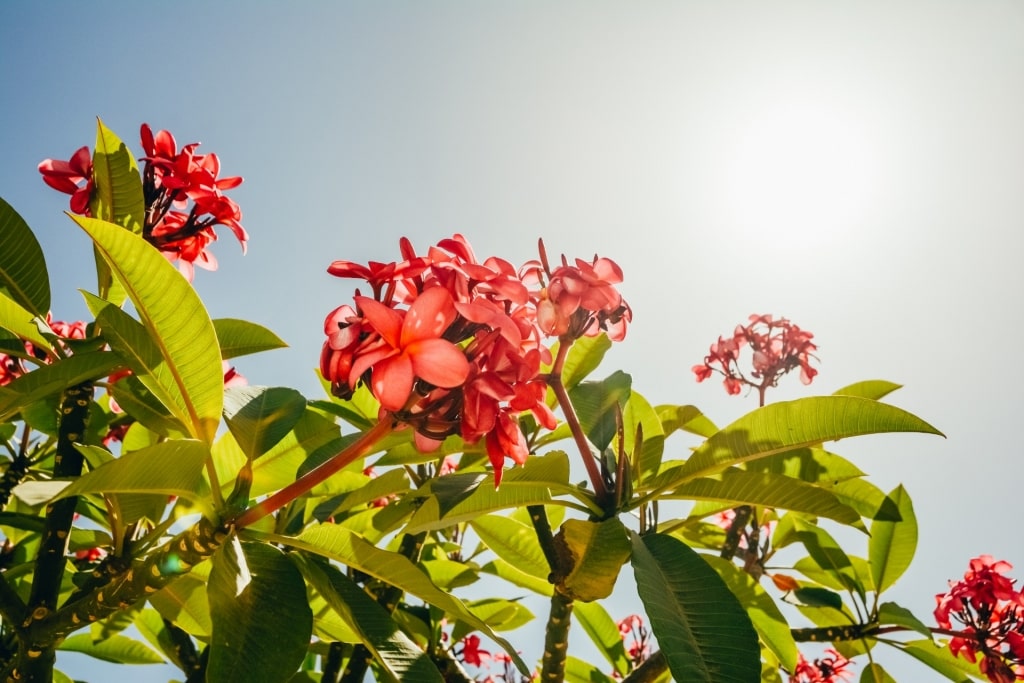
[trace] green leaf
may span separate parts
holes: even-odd
[[[97,314],[97,324],[101,329],[104,337],[114,351],[126,360],[136,379],[164,409],[172,414],[174,419],[168,427],[175,424],[183,426],[190,424],[190,415],[182,399],[178,380],[164,359],[162,352],[143,325],[115,305],[108,304]],[[146,417],[152,417],[153,413],[160,414],[159,407],[153,406],[154,410],[147,413]],[[134,407],[139,407],[137,401]]]
[[[570,491],[568,483],[569,469],[568,458],[564,452],[553,451],[542,456],[530,456],[524,466],[507,471],[504,475],[500,489],[495,490],[491,484],[490,479],[479,474],[461,473],[434,480],[426,491],[431,493],[454,482],[462,482],[466,484],[464,492],[454,491],[452,496],[442,498],[441,494],[434,495],[426,499],[418,508],[409,523],[407,532],[414,533],[423,530],[433,530],[472,520],[482,515],[504,509],[558,502],[552,495]]]
[[[49,341],[42,335],[36,322],[37,318],[34,314],[9,297],[0,288],[0,327],[6,329],[21,338],[29,341],[44,350],[50,350],[51,346]]]
[[[865,476],[865,473],[847,459],[818,447],[810,447],[788,451],[745,463],[744,469],[753,472],[767,472],[792,477],[807,482],[830,488],[839,483]]]
[[[679,430],[708,438],[720,431],[699,409],[691,405],[659,405],[655,409],[659,416],[666,437]]]
[[[700,555],[719,575],[733,594],[746,609],[752,624],[765,645],[789,671],[795,670],[799,653],[788,623],[773,599],[755,579],[741,568],[719,557],[704,554]]]
[[[860,524],[860,515],[851,508],[839,502],[835,496],[827,490],[786,476],[731,469],[723,473],[720,479],[701,478],[689,481],[675,488],[671,494],[661,497],[674,499],[727,501],[732,504],[745,504],[781,508],[829,518],[845,524]]]
[[[878,663],[870,662],[864,669],[860,678],[860,683],[897,683]]]
[[[603,655],[619,676],[625,676],[630,670],[631,662],[625,650],[623,639],[616,623],[597,601],[585,603],[581,602],[574,604],[573,614],[599,651]]]
[[[813,607],[828,607],[838,610],[842,610],[842,597],[838,594],[828,589],[810,586],[798,588],[793,592],[794,597],[802,604]]]
[[[847,590],[847,583],[836,578],[834,574],[822,569],[812,557],[806,556],[794,562],[793,568],[801,573],[809,579],[823,586],[839,591]],[[868,561],[856,556],[848,555],[855,576],[866,591],[874,592],[874,586]]]
[[[141,177],[134,156],[121,139],[106,127],[101,120],[97,119],[97,136],[93,159],[93,170],[94,190],[90,204],[91,216],[118,225],[140,235],[145,217],[145,205]]]
[[[306,410],[306,400],[297,390],[281,387],[244,386],[226,390],[224,400],[224,416],[229,429],[248,459],[252,460],[265,453],[278,443],[286,434],[290,432]]]
[[[524,674],[530,670],[508,641],[497,636],[489,626],[470,612],[461,601],[438,588],[430,579],[407,558],[400,554],[380,549],[342,526],[326,524],[308,527],[296,538],[274,537],[278,542],[337,561],[396,587],[472,625],[503,647]]]
[[[89,634],[76,634],[68,637],[58,646],[58,650],[82,653],[101,660],[114,663],[139,665],[148,664],[161,664],[165,662],[162,656],[143,643],[127,636],[116,634],[102,640],[94,641]]]
[[[119,355],[108,351],[93,351],[76,354],[51,364],[42,366],[16,379],[6,386],[0,388],[0,421],[6,421],[28,406],[53,394],[59,394],[68,387],[105,376],[122,367],[124,363]]]
[[[201,472],[209,453],[208,447],[202,442],[191,440],[173,440],[160,443],[145,449],[131,452],[108,462],[76,479],[57,495],[57,499],[78,495],[120,493],[156,493],[166,496],[174,495],[208,506]]]
[[[601,452],[610,444],[616,433],[616,415],[623,407],[629,398],[631,389],[631,378],[628,374],[617,371],[601,382],[582,382],[569,391],[569,395],[585,433],[592,444]]]
[[[50,292],[47,271],[43,252],[36,238],[23,218],[4,200],[0,197],[0,290],[5,289],[11,298],[21,306],[42,319],[50,309]]]
[[[299,554],[294,554],[293,559],[314,588],[326,601],[357,633],[360,639],[389,674],[397,681],[421,681],[428,683],[443,681],[439,671],[428,655],[415,644],[399,627],[389,613],[335,567],[313,562]]]
[[[841,583],[846,589],[854,591],[864,600],[865,589],[857,574],[852,562],[836,541],[822,528],[800,519],[793,519],[795,533],[817,565]]]
[[[897,504],[875,485],[866,479],[857,478],[839,482],[830,488],[831,492],[842,502],[854,509],[862,516],[870,519],[891,522],[899,522],[902,518]]]
[[[930,667],[938,673],[957,683],[969,683],[973,680],[988,681],[988,677],[980,671],[978,664],[953,656],[948,647],[935,643],[931,639],[906,642],[902,645],[902,650]]]
[[[142,234],[145,217],[145,204],[140,174],[133,156],[124,143],[98,119],[97,124],[97,138],[93,158],[94,191],[90,201],[90,212],[93,217],[118,225],[136,234]],[[119,307],[124,301],[126,294],[123,288],[113,277],[110,266],[106,263],[97,246],[94,250],[96,259],[99,294]]]
[[[112,397],[127,414],[152,431],[165,437],[171,436],[176,437],[184,436],[187,432],[183,424],[170,414],[164,404],[160,402],[135,374],[120,378],[109,389]]]
[[[744,608],[715,571],[695,552],[679,540],[662,534],[632,535],[632,561],[639,593],[651,622],[651,627],[675,679],[692,683],[719,683],[723,681],[760,681],[760,650],[756,633]]]
[[[911,499],[901,484],[888,497],[895,502],[898,507],[902,521],[894,522],[874,520],[871,525],[871,536],[869,540],[869,556],[873,580],[878,592],[882,592],[892,585],[908,568],[915,554],[918,537],[918,529]]]
[[[606,353],[611,348],[612,343],[605,332],[593,337],[584,337],[574,341],[569,351],[561,374],[563,385],[570,390],[580,383],[599,366]],[[557,349],[552,349],[552,354],[556,353]]]
[[[638,426],[642,431],[643,440],[641,452],[639,456],[639,471],[632,474],[641,481],[657,473],[660,466],[664,449],[665,434],[658,414],[640,393],[632,391],[626,403],[623,413],[623,431],[625,442],[625,451],[630,454],[634,449]],[[633,461],[637,462],[637,453],[632,453]]]
[[[174,579],[166,586],[149,596],[149,602],[163,617],[199,639],[207,639],[212,632],[212,625],[206,587],[210,569],[210,562],[206,561],[192,568],[190,572]]]
[[[212,320],[219,342],[222,358],[227,359],[274,349],[287,347],[286,343],[270,330],[258,324],[244,320],[223,318]]]
[[[140,237],[111,223],[73,215],[74,220],[93,240],[97,248],[127,292],[152,340],[158,347],[176,388],[175,412],[180,411],[188,417],[182,421],[196,438],[212,443],[220,421],[223,391],[223,374],[218,342],[213,325],[200,299],[191,286],[159,252]]]
[[[718,472],[729,466],[798,448],[817,445],[825,441],[866,434],[888,432],[920,432],[942,435],[939,431],[916,416],[893,406],[864,398],[844,396],[824,396],[770,404],[750,413],[718,432],[697,448],[684,466],[682,474],[692,479]]]
[[[207,675],[208,680],[241,680],[257,683],[277,683],[286,679],[298,669],[306,654],[312,632],[312,613],[307,601],[305,582],[295,565],[283,552],[267,544],[241,544],[232,536],[233,542],[228,542],[217,551],[209,581],[208,590],[213,628]]]
[[[496,555],[527,574],[546,580],[550,572],[550,568],[537,540],[536,533],[532,527],[507,517],[492,515],[484,515],[469,521],[470,525],[487,547]]]
[[[524,572],[505,560],[498,558],[482,566],[481,572],[501,578],[517,586],[531,591],[541,596],[550,597],[553,592],[553,586],[545,579],[541,579]]]
[[[922,622],[907,609],[893,602],[886,602],[879,605],[878,616],[878,623],[882,625],[897,625],[904,626],[921,634],[930,639],[931,635],[929,627]]]
[[[902,385],[883,380],[867,380],[848,385],[840,389],[835,391],[833,395],[838,395],[855,396],[875,400],[879,400],[895,390],[902,388]]]
[[[552,578],[559,592],[577,601],[588,602],[610,596],[622,566],[629,558],[631,551],[625,528],[616,517],[600,522],[572,519],[565,521],[554,538],[555,551],[560,559],[557,570],[568,568],[568,572],[564,575],[554,572]]]
[[[610,677],[595,666],[591,664],[572,656],[566,656],[564,681],[567,683],[615,683],[615,679]]]

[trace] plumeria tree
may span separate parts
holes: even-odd
[[[633,312],[618,290],[624,274],[611,257],[551,258],[540,241],[536,260],[516,265],[498,256],[480,258],[458,233],[421,250],[403,238],[392,261],[324,263],[329,274],[357,285],[325,316],[319,369],[324,395],[309,398],[292,388],[250,386],[230,366],[231,359],[284,346],[277,334],[253,322],[211,318],[190,283],[196,267],[216,269],[212,246],[221,230],[247,245],[240,208],[227,194],[242,178],[221,176],[219,158],[143,124],[136,152],[100,123],[95,148],[39,164],[44,182],[70,196],[70,225],[92,238],[97,266],[97,288],[83,294],[91,320],[59,323],[52,312],[45,257],[29,227],[10,204],[0,200],[0,430],[7,454],[0,491],[3,549],[0,564],[0,666],[7,681],[70,680],[55,667],[58,649],[124,662],[172,661],[185,681],[472,681],[841,681],[891,681],[873,655],[882,644],[903,651],[952,680],[1024,680],[1024,595],[1005,574],[1011,567],[988,556],[971,560],[969,573],[938,599],[934,627],[882,596],[911,564],[918,534],[912,505],[902,486],[886,494],[825,443],[885,431],[939,434],[928,422],[881,400],[898,386],[877,379],[789,402],[770,402],[768,391],[793,370],[809,385],[817,376],[814,336],[786,320],[760,314],[716,342],[695,372],[698,381],[720,373],[729,394],[757,393],[758,406],[721,429],[691,404],[651,406],[624,371],[599,371],[606,350],[625,341]],[[633,584],[643,612],[616,620],[604,606],[621,576]],[[847,552],[827,530],[836,524],[860,530],[867,553]],[[508,639],[531,621],[543,625],[543,650]],[[592,640],[598,662],[570,655],[570,635]],[[546,613],[533,614],[522,595],[546,600]]]

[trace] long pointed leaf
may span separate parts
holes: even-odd
[[[918,535],[917,523],[910,497],[901,484],[887,497],[897,503],[902,520],[898,522],[874,521],[871,525],[871,536],[869,542],[869,556],[873,580],[879,594],[892,585],[905,571],[910,565],[916,550]]]
[[[774,507],[806,513],[835,520],[845,524],[855,525],[860,523],[860,516],[856,511],[840,502],[830,491],[786,476],[760,472],[747,472],[740,470],[728,470],[720,479],[702,478],[686,482],[662,498],[680,498],[690,500],[718,500],[733,503]]]
[[[104,351],[95,351],[76,354],[67,358],[49,365],[45,365],[18,378],[5,387],[0,387],[0,421],[5,421],[29,405],[47,397],[61,392],[66,388],[85,381],[98,379],[124,366],[124,362],[118,354]]]
[[[865,398],[845,396],[824,396],[771,404],[755,410],[718,432],[696,449],[683,468],[682,475],[693,479],[718,472],[729,466],[801,447],[814,446],[823,442],[865,434],[889,432],[920,432],[941,435],[939,431],[923,420],[899,408]]]
[[[286,343],[270,330],[258,324],[238,319],[214,319],[213,323],[220,345],[222,357],[227,359],[274,349],[287,347]]]
[[[44,317],[50,309],[50,293],[49,284],[43,251],[31,230],[22,217],[4,200],[0,197],[0,288],[5,288],[12,299],[25,308],[40,317]]]
[[[185,423],[196,438],[212,443],[220,420],[223,390],[223,377],[218,343],[213,325],[200,299],[191,286],[161,254],[140,237],[112,223],[73,215],[75,221],[88,234],[127,292],[152,339],[159,349],[180,396],[181,403],[188,416]]]
[[[306,400],[297,390],[281,387],[265,387],[247,386],[228,389],[225,395],[225,421],[243,452],[251,460],[267,452],[289,433],[306,410]]]
[[[679,540],[662,534],[632,535],[632,560],[639,594],[649,616],[652,628],[675,679],[689,683],[756,682],[760,680],[760,651],[756,633],[744,608],[715,571],[695,552]]]
[[[21,338],[29,341],[47,351],[51,348],[49,341],[42,335],[35,321],[36,316],[31,312],[6,294],[0,288],[0,327],[6,329]]]

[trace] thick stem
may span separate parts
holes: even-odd
[[[53,503],[47,508],[28,605],[29,624],[33,625],[53,613],[56,607],[67,560],[68,544],[78,497],[68,497]],[[60,407],[60,418],[53,474],[55,479],[76,477],[81,475],[84,460],[73,444],[83,441],[93,390],[92,382],[86,382],[65,390]],[[23,638],[19,649],[18,662],[10,674],[12,678],[34,683],[48,683],[52,681],[56,641],[44,633],[42,638]]]
[[[362,683],[373,655],[364,644],[358,643],[355,647],[339,683]],[[426,533],[422,532],[417,534],[404,534],[397,552],[414,562],[418,561]],[[391,585],[384,585],[377,594],[377,603],[390,613],[394,611],[403,593],[401,589]]]
[[[724,559],[729,560],[733,558],[739,547],[739,542],[745,529],[751,518],[753,510],[751,506],[747,505],[743,505],[733,509],[734,515],[729,528],[726,533],[726,539],[723,544],[720,556]]]
[[[312,489],[357,459],[367,454],[378,441],[394,429],[394,422],[389,419],[382,419],[375,425],[342,451],[321,464],[284,488],[243,512],[233,520],[228,520],[238,529],[244,528],[283,507]]]
[[[561,374],[570,345],[571,339],[560,339],[558,353],[548,378],[548,383],[554,392],[573,437],[582,458],[599,504],[604,508],[609,498],[609,493],[592,452],[591,446],[583,430],[565,387],[561,379]]]
[[[573,600],[555,590],[552,595],[547,625],[540,681],[544,683],[560,683],[564,681],[569,630],[573,607]]]

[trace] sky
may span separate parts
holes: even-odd
[[[223,174],[246,177],[233,195],[251,238],[245,257],[226,230],[214,248],[221,269],[196,273],[195,284],[213,316],[250,319],[276,330],[290,348],[237,360],[252,384],[295,386],[314,399],[323,317],[351,297],[351,285],[325,274],[332,259],[394,261],[401,235],[421,249],[456,232],[467,236],[479,256],[499,255],[517,264],[535,256],[538,237],[552,254],[614,258],[625,272],[622,291],[635,313],[627,339],[610,353],[602,370],[624,369],[651,403],[695,404],[721,426],[756,407],[756,395],[728,397],[718,382],[695,383],[690,367],[703,359],[710,343],[755,312],[784,316],[816,335],[820,374],[808,388],[791,377],[768,400],[826,393],[861,379],[885,379],[905,385],[888,399],[935,425],[947,436],[881,435],[843,441],[832,449],[853,460],[885,491],[903,482],[914,499],[921,532],[916,562],[889,595],[928,622],[935,598],[980,553],[1011,561],[1024,577],[1018,492],[1024,470],[1018,429],[1024,373],[1016,344],[1024,335],[1019,303],[1024,280],[1024,5],[1018,2],[597,2],[354,2],[0,3],[0,194],[29,221],[45,250],[58,320],[86,317],[79,289],[95,289],[87,238],[63,215],[67,199],[44,186],[35,168],[44,157],[63,158],[94,140],[97,115],[138,152],[138,124],[145,122],[220,156]],[[879,659],[902,681],[928,676],[899,654]],[[83,660],[61,659],[80,678],[104,675]],[[169,668],[139,674],[167,681]]]

